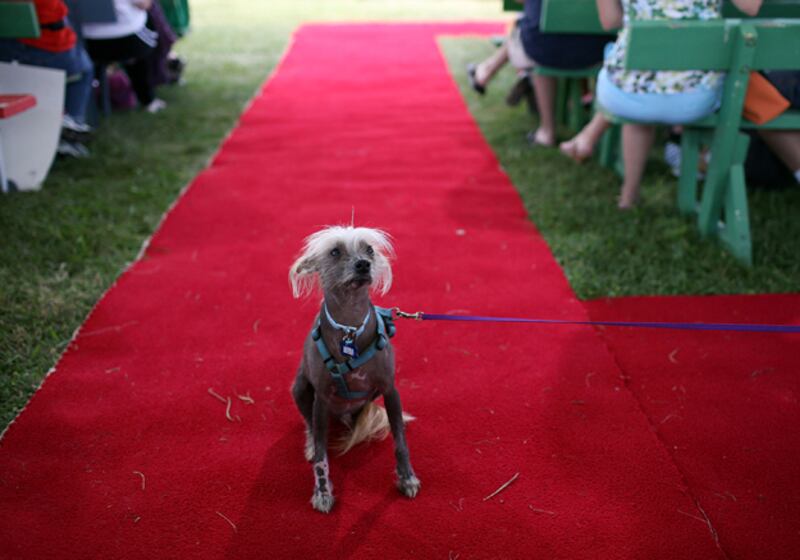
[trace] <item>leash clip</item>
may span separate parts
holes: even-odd
[[[414,313],[409,313],[401,311],[398,307],[394,307],[393,310],[396,314],[397,318],[408,319],[422,320],[423,312],[419,311]]]

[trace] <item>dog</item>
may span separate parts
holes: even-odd
[[[323,296],[322,307],[304,344],[302,358],[291,391],[306,427],[305,458],[311,462],[315,481],[311,502],[314,509],[328,514],[334,505],[333,489],[329,475],[328,452],[328,425],[331,417],[340,419],[351,430],[339,447],[343,453],[362,441],[385,438],[391,431],[395,445],[397,487],[407,498],[414,498],[420,490],[420,482],[411,465],[405,435],[405,422],[413,418],[403,414],[400,397],[394,382],[395,372],[394,350],[389,341],[394,332],[390,311],[375,307],[369,298],[372,290],[386,295],[392,284],[391,260],[394,253],[390,237],[382,230],[350,226],[331,226],[307,237],[301,254],[290,268],[289,277],[294,297],[299,298],[312,294],[319,288]],[[375,404],[374,399],[383,395],[385,408]]]

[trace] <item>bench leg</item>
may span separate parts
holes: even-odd
[[[108,78],[108,65],[101,62],[95,61],[95,78],[98,84],[98,89],[97,108],[100,114],[107,117],[111,114],[110,88]]]
[[[731,173],[735,165],[739,164],[743,165],[749,143],[749,136],[737,132],[735,140],[727,144],[726,149],[715,151],[712,144],[711,160],[704,183],[698,218],[698,224],[701,236],[712,236],[719,234],[719,224],[726,202],[725,195],[731,181]],[[719,130],[714,134],[720,134]]]
[[[711,159],[703,187],[698,217],[698,227],[702,237],[717,235],[718,231],[718,225],[721,215],[725,191],[728,183],[729,175],[732,165],[732,153],[724,153],[728,151],[714,151],[712,146]]]
[[[567,82],[568,86],[568,99],[570,106],[568,117],[568,125],[572,130],[577,132],[581,130],[586,123],[585,112],[582,103],[582,80],[578,78],[568,78]]]
[[[732,38],[734,45],[730,68],[726,78],[722,96],[722,104],[719,115],[719,123],[715,129],[711,147],[711,159],[703,189],[698,219],[698,224],[701,236],[717,235],[726,190],[730,184],[730,175],[740,153],[746,149],[749,139],[739,132],[742,108],[757,44],[757,33],[752,25],[743,23]]]
[[[0,136],[0,191],[3,193],[8,193],[9,191],[8,179],[6,175],[4,158],[2,144],[2,139]]]
[[[567,108],[568,98],[569,78],[561,78],[557,78],[557,85],[555,113],[555,120],[558,125],[567,125],[568,106]]]
[[[601,137],[599,158],[601,165],[609,169],[615,169],[616,162],[618,158],[618,153],[621,147],[621,127],[617,124],[612,124]]]
[[[700,147],[701,131],[690,129],[685,129],[681,139],[681,165],[678,189],[678,207],[680,212],[684,214],[694,214],[697,210],[697,187],[698,165]]]
[[[724,199],[724,224],[719,233],[721,242],[727,247],[737,260],[748,266],[752,266],[752,245],[745,177],[744,172],[744,163],[749,143],[749,136],[742,135],[737,142],[735,158],[730,170],[727,187]]]

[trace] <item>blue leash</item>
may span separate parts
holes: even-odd
[[[441,314],[430,314],[422,312],[410,313],[403,312],[397,308],[392,308],[398,318],[407,318],[426,321],[456,321],[479,322],[514,323],[542,324],[549,325],[571,325],[594,326],[621,327],[702,331],[781,333],[800,334],[800,325],[749,324],[729,323],[698,323],[664,322],[605,321],[581,321],[546,319],[499,317]]]

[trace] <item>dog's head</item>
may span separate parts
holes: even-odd
[[[317,232],[306,238],[302,253],[290,268],[289,277],[294,297],[298,298],[311,293],[318,284],[325,293],[331,293],[372,288],[382,294],[387,293],[392,283],[392,274],[390,260],[394,254],[389,236],[384,231],[369,228],[346,226],[332,226]]]

